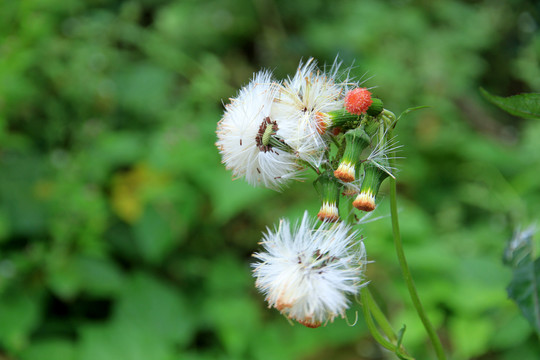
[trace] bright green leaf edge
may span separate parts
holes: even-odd
[[[483,88],[480,88],[481,94],[489,101],[503,110],[515,116],[526,118],[540,118],[540,93],[530,93],[515,95],[507,97],[502,97],[491,94]]]

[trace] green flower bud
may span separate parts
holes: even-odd
[[[355,168],[360,158],[362,152],[370,143],[370,138],[364,130],[363,128],[357,128],[348,131],[345,135],[346,145],[344,153],[338,168],[334,172],[335,177],[345,182],[351,182],[355,180]]]
[[[389,176],[388,173],[383,170],[372,162],[368,162],[364,164],[364,178],[359,193],[353,203],[353,206],[360,210],[369,212],[374,210],[376,207],[375,200],[382,182]]]
[[[314,184],[320,195],[322,204],[318,216],[319,220],[324,221],[334,222],[339,220],[339,209],[338,211],[340,189],[340,185],[334,177],[330,173],[326,172],[326,173],[321,174]]]

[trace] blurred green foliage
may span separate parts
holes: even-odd
[[[294,184],[282,194],[231,181],[214,146],[216,124],[228,99],[261,67],[271,68],[279,78],[294,72],[299,60],[312,56],[330,64],[337,54],[362,77],[395,113],[412,106],[427,105],[432,107],[408,115],[398,126],[399,139],[404,146],[399,183],[402,230],[406,253],[422,299],[452,359],[538,359],[540,350],[536,336],[504,291],[512,272],[501,263],[505,242],[516,226],[534,221],[540,213],[540,121],[513,118],[490,106],[479,94],[479,85],[501,96],[540,91],[540,7],[536,1],[421,1],[222,0],[198,1],[29,0],[0,2],[0,359],[46,360],[61,359],[377,359],[386,356],[372,342],[361,320],[351,328],[344,320],[316,330],[291,325],[274,310],[267,310],[262,296],[254,290],[249,263],[262,231],[282,217],[299,217],[305,208],[314,214],[319,204],[309,181]],[[368,277],[398,330],[407,323],[404,344],[419,359],[432,358],[423,329],[409,301],[394,254],[389,218],[363,225],[369,259]],[[388,203],[382,200],[377,215],[388,215]],[[351,323],[358,305],[348,313]]]

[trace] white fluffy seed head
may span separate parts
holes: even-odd
[[[254,75],[253,80],[246,86],[241,89],[237,97],[231,100],[230,104],[226,105],[226,110],[217,127],[217,134],[218,140],[216,144],[222,156],[222,161],[228,169],[232,171],[235,178],[244,177],[249,184],[256,186],[261,185],[278,191],[288,180],[298,178],[300,169],[296,162],[296,156],[275,148],[262,149],[257,137],[267,121],[272,121],[271,114],[273,103],[278,93],[279,85],[273,80],[270,72],[262,71]]]
[[[356,294],[363,285],[364,270],[366,262],[365,248],[357,233],[344,223],[332,224],[324,221],[319,228],[315,229],[316,220],[310,219],[306,211],[300,224],[291,228],[289,221],[282,219],[275,231],[268,231],[264,236],[262,244],[265,251],[254,255],[259,261],[253,265],[257,288],[264,294],[270,307],[274,307],[289,318],[297,321],[309,327],[317,327],[339,316],[343,317],[350,303],[346,295]]]
[[[294,76],[284,81],[275,100],[276,103],[272,110],[272,116],[283,124],[281,135],[285,140],[296,152],[300,158],[319,167],[324,151],[327,146],[324,134],[329,124],[328,112],[343,109],[343,100],[348,88],[348,82],[339,82],[337,78],[340,64],[336,61],[329,71],[325,73],[318,69],[315,60],[311,58],[304,64],[300,63],[298,70]]]

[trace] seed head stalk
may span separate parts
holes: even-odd
[[[426,330],[439,360],[447,360],[441,343],[423,307],[416,289],[405,255],[400,233],[397,206],[397,183],[395,178],[390,177],[390,197],[391,217],[394,243],[401,270],[414,306]],[[394,157],[389,158],[390,166],[394,166]]]
[[[395,353],[399,359],[414,360],[414,357],[408,354],[401,342],[401,340],[392,327],[390,322],[373,297],[369,289],[369,285],[361,288],[360,293],[360,299],[362,306],[362,310],[366,324],[374,340],[378,342],[384,348]],[[346,141],[344,136],[341,143],[335,141],[334,144],[339,150],[335,159],[341,159],[344,152]],[[343,219],[346,222],[354,225],[352,213],[353,209],[352,202],[348,202],[348,216]],[[384,137],[385,133],[381,133],[381,136]]]

